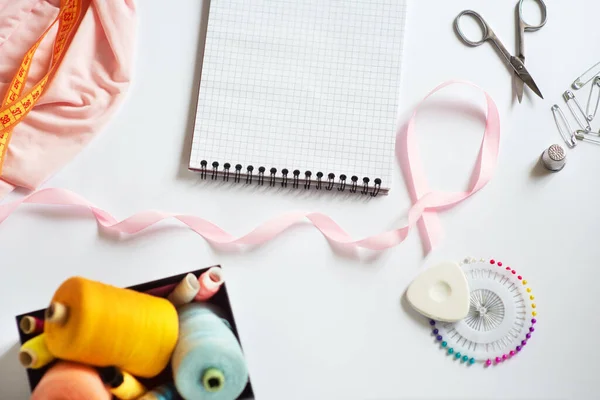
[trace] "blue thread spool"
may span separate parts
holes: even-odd
[[[248,373],[241,347],[226,321],[217,316],[211,307],[203,303],[192,303],[179,308],[179,339],[172,356],[172,366],[175,384],[178,392],[185,400],[230,400],[235,399],[243,392],[248,380]]]
[[[168,383],[155,388],[148,392],[143,396],[137,400],[177,400],[181,398],[177,392],[173,383]]]

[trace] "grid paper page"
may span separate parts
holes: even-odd
[[[359,177],[361,185],[363,177],[382,179],[382,188],[389,188],[393,163],[397,109],[405,20],[406,0],[211,0],[209,19],[189,169],[200,169],[201,161],[227,163],[248,166],[294,170],[311,171],[313,177],[319,172]]]

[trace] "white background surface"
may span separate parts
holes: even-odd
[[[78,274],[122,287],[218,263],[223,265],[256,396],[260,399],[538,399],[595,399],[599,347],[594,344],[600,325],[597,313],[600,248],[597,244],[600,192],[596,183],[600,166],[600,148],[584,144],[569,153],[566,169],[550,176],[535,166],[542,149],[560,140],[549,109],[577,76],[597,61],[600,31],[596,29],[600,3],[592,1],[549,1],[549,22],[542,31],[526,35],[527,65],[547,99],[534,98],[528,89],[522,106],[514,101],[511,74],[490,45],[472,49],[459,42],[452,29],[453,18],[466,7],[481,11],[510,50],[515,49],[514,1],[410,0],[405,59],[400,96],[400,122],[404,122],[417,101],[442,80],[469,79],[489,91],[499,106],[502,124],[501,152],[496,176],[482,192],[441,216],[447,238],[435,251],[425,258],[416,230],[399,247],[376,254],[334,251],[320,234],[309,225],[296,227],[271,243],[243,254],[212,247],[192,232],[167,222],[161,229],[118,240],[98,230],[93,220],[84,214],[71,215],[61,210],[24,207],[0,226],[2,277],[0,284],[0,398],[25,399],[28,392],[25,373],[17,364],[17,333],[13,315],[46,306],[55,289],[67,277]],[[326,211],[357,238],[401,225],[411,202],[397,167],[391,196],[366,202],[334,197],[263,191],[233,186],[212,186],[186,170],[198,72],[201,1],[179,1],[177,9],[157,0],[138,2],[140,20],[135,83],[119,114],[91,146],[45,185],[72,189],[121,218],[148,208],[199,214],[239,235],[265,219],[290,210]],[[539,324],[533,339],[521,356],[498,368],[466,368],[451,361],[433,344],[426,321],[409,310],[401,298],[408,284],[419,272],[441,260],[458,260],[468,255],[499,258],[527,276],[539,301]],[[476,113],[466,114],[458,103],[450,110],[437,101],[419,116],[418,133],[432,187],[463,190],[476,154],[483,126]],[[468,90],[457,88],[466,101],[481,107],[481,96],[470,96]]]

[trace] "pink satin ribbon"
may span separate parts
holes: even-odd
[[[470,82],[456,81],[450,81],[442,84],[429,93],[417,106],[408,124],[406,136],[406,152],[405,156],[407,160],[404,170],[407,185],[413,199],[414,204],[410,212],[416,211],[422,219],[423,238],[426,242],[425,246],[428,251],[439,243],[442,232],[441,224],[437,212],[455,205],[470,197],[484,187],[492,178],[496,166],[499,151],[500,129],[500,123],[498,110],[496,104],[487,92]],[[478,156],[471,178],[470,189],[464,192],[451,192],[431,191],[425,173],[416,141],[415,128],[416,115],[420,107],[427,99],[440,90],[454,84],[464,84],[477,88],[485,94],[487,105],[487,113],[485,129]]]
[[[144,211],[120,221],[104,210],[97,207],[82,197],[65,189],[55,188],[41,189],[21,199],[0,205],[0,224],[22,204],[57,205],[88,209],[100,225],[108,229],[125,234],[135,234],[165,219],[175,218],[213,244],[259,245],[271,240],[292,226],[308,220],[331,242],[374,250],[383,250],[400,244],[407,236],[410,230],[422,218],[425,236],[432,247],[439,242],[441,227],[437,212],[458,204],[483,188],[490,181],[495,168],[499,150],[500,126],[498,110],[492,98],[484,91],[475,85],[468,82],[451,81],[442,84],[433,90],[416,108],[408,124],[405,137],[405,151],[407,184],[412,194],[414,203],[408,213],[408,222],[406,226],[357,240],[353,238],[332,219],[325,214],[313,212],[297,212],[287,213],[266,221],[250,232],[240,237],[235,237],[216,225],[198,216],[175,214],[156,211]],[[423,102],[436,92],[452,84],[466,84],[481,90],[485,95],[487,103],[487,116],[485,130],[470,189],[464,192],[440,192],[430,190],[422,165],[415,136],[415,117]]]

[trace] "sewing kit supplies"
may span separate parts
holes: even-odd
[[[577,144],[577,140],[573,130],[569,122],[561,108],[555,104],[551,108],[555,122],[561,136],[569,148],[574,148]]]
[[[600,76],[596,76],[591,87],[586,108],[586,115],[589,122],[593,121],[597,113],[598,109],[600,105]]]
[[[16,73],[12,79],[4,98],[0,106],[0,174],[1,174],[13,131],[17,125],[33,108],[49,83],[59,65],[67,46],[75,31],[82,6],[82,0],[61,0],[61,4],[59,14],[38,40],[25,54]],[[54,53],[47,71],[43,77],[24,92],[27,77],[31,68],[33,59],[42,41],[55,25],[58,25],[58,30],[62,34],[57,36],[53,49]]]
[[[198,280],[200,288],[195,298],[196,301],[205,301],[209,299],[217,293],[224,281],[221,268],[217,267],[211,267],[210,269],[202,274]]]
[[[178,284],[168,296],[167,299],[176,307],[186,304],[194,300],[198,293],[201,287],[198,277],[197,279],[192,273],[186,275],[184,279]]]
[[[67,279],[58,289],[46,314],[45,332],[48,348],[58,358],[85,363],[96,366],[117,366],[137,376],[144,377],[153,377],[164,369],[176,344],[178,332],[178,319],[175,307],[167,300],[127,289],[123,289],[78,277]]]
[[[26,316],[20,321],[19,326],[22,332],[26,334],[35,334],[43,332],[44,326],[44,320],[42,319],[31,316]]]
[[[572,85],[572,89],[578,90],[580,89],[600,75],[600,62],[590,68],[575,80]]]
[[[43,376],[33,392],[30,400],[111,400],[112,396],[108,389],[101,380],[97,371],[92,367],[70,362],[60,361],[52,366]]]
[[[470,296],[470,303],[468,313],[465,318],[455,322],[447,322],[431,319],[430,324],[435,342],[447,356],[467,365],[478,363],[486,367],[503,363],[519,354],[529,342],[536,328],[538,312],[534,294],[527,280],[513,268],[500,261],[468,257],[459,264],[467,280]]]
[[[168,383],[153,389],[142,396],[137,400],[177,400],[181,398],[175,388],[174,383]]]
[[[227,322],[217,315],[211,306],[201,303],[192,303],[184,306],[179,309],[180,336],[172,358],[172,366],[175,385],[180,395],[187,400],[220,400],[235,399],[243,390],[248,380],[248,373],[241,347]]]
[[[430,318],[442,321],[453,322],[461,320],[467,316],[469,309],[469,291],[466,278],[458,264],[450,262],[446,262],[428,269],[422,273],[412,282],[407,291],[407,299],[410,305],[422,314]]]
[[[115,367],[105,367],[98,369],[102,381],[108,386],[111,393],[119,399],[124,400],[133,400],[137,399],[145,394],[147,390],[137,379],[130,374]]]
[[[537,95],[543,99],[541,92],[525,66],[524,36],[526,32],[534,32],[539,30],[544,27],[547,21],[547,7],[543,0],[536,0],[540,7],[542,14],[541,22],[537,25],[528,24],[524,19],[523,6],[523,0],[519,0],[517,4],[518,12],[517,38],[518,42],[518,51],[517,56],[513,56],[502,43],[488,24],[481,15],[474,11],[470,10],[466,10],[460,13],[456,18],[454,24],[455,30],[459,38],[466,44],[473,47],[477,47],[488,41],[493,44],[500,53],[511,68],[516,78],[515,87],[519,103],[522,102],[524,91],[524,85],[526,85]],[[480,40],[476,41],[472,41],[465,36],[461,28],[461,18],[465,16],[470,16],[479,24],[482,30],[482,36]]]
[[[574,133],[575,138],[579,141],[587,142],[589,143],[600,144],[600,134],[590,134],[586,132],[578,130]]]
[[[563,98],[568,107],[576,121],[580,127],[584,132],[590,132],[592,129],[589,123],[586,113],[580,104],[572,91],[568,90],[563,93]]]
[[[600,103],[600,63],[594,66],[587,71],[580,77],[576,79],[572,85],[575,90],[579,90],[592,81],[585,110],[584,110],[573,91],[567,89],[563,94],[563,98],[571,114],[577,123],[578,129],[573,129],[566,116],[558,104],[554,104],[551,109],[558,130],[562,138],[570,149],[575,148],[579,142],[586,142],[600,145],[600,132],[594,130],[590,123],[595,119]]]
[[[59,0],[51,1],[21,0],[17,1],[2,1],[0,7],[0,57],[2,64],[0,71],[0,191],[0,200],[17,186],[32,190],[39,186],[66,164],[98,134],[121,103],[130,84],[136,33],[136,3],[128,0]],[[82,102],[82,92],[87,100]]]
[[[48,349],[45,334],[41,334],[24,343],[21,347],[19,353],[19,362],[25,367],[35,369],[41,368],[53,361],[55,358],[52,353]]]
[[[566,152],[561,146],[557,144],[553,144],[547,149],[542,153],[541,158],[543,164],[545,168],[549,170],[554,172],[562,170],[566,164]]]
[[[573,148],[576,147],[579,141],[597,144],[600,144],[600,132],[591,132],[591,128],[573,130],[560,106],[555,104],[551,108],[557,128],[561,136],[569,148]],[[590,125],[586,122],[587,126]]]
[[[126,234],[136,234],[166,219],[172,218],[178,220],[212,244],[222,244],[256,246],[266,243],[293,226],[307,221],[316,228],[331,242],[348,246],[373,250],[384,250],[398,245],[404,241],[413,227],[422,219],[420,226],[423,233],[424,247],[428,253],[442,238],[442,227],[437,213],[451,208],[464,201],[486,186],[493,176],[499,154],[500,124],[498,108],[489,94],[474,84],[463,81],[448,81],[435,88],[416,107],[408,123],[405,135],[397,139],[404,142],[399,157],[406,161],[407,167],[403,169],[405,180],[412,198],[413,205],[408,212],[408,221],[405,226],[360,239],[355,239],[330,217],[320,212],[290,212],[264,222],[249,233],[237,237],[211,222],[198,216],[177,214],[155,211],[143,211],[121,221],[79,195],[64,189],[52,188],[38,190],[29,195],[14,201],[0,204],[0,224],[22,204],[58,205],[87,210],[93,215],[98,225],[111,231]],[[466,191],[454,192],[435,191],[430,188],[420,157],[416,135],[416,116],[423,105],[430,97],[447,87],[456,84],[469,86],[479,90],[486,97],[485,128],[478,156],[470,176],[476,177]]]
[[[128,336],[132,336],[144,346],[144,351],[152,357],[163,350],[158,346],[150,346],[147,336],[154,337],[156,330],[154,318],[139,317],[152,309],[149,302],[129,299],[131,291],[145,299],[149,297],[168,307],[171,311],[176,309],[166,298],[184,280],[193,278],[198,284],[202,275],[212,271],[214,280],[221,276],[219,267],[212,267],[122,289],[79,278],[72,278],[64,282],[55,293],[53,300],[47,309],[29,312],[16,317],[22,345],[39,336],[48,336],[47,332],[41,335],[27,334],[20,327],[46,315],[45,325],[58,324],[62,330],[55,330],[53,334],[70,335],[72,344],[75,349],[87,343],[91,351],[106,353],[105,347],[110,342],[96,336],[96,330],[113,339],[113,347],[122,349],[124,353],[140,349],[131,347]],[[36,400],[64,400],[56,388],[65,388],[70,378],[76,383],[72,400],[103,400],[109,398],[159,400],[178,400],[182,398],[174,386],[172,369],[169,362],[154,378],[146,378],[114,364],[97,365],[97,359],[89,359],[76,363],[56,357],[58,360],[38,369],[25,369]],[[229,346],[232,338],[237,342],[237,332],[225,285],[221,284],[214,295],[199,305],[217,310],[222,325],[229,328],[221,331],[207,326],[210,337],[202,341],[204,345],[214,344],[214,353],[224,352],[220,338]],[[198,379],[199,383],[213,388],[212,383],[229,388],[229,383],[223,383],[230,375],[232,371],[215,362]],[[254,397],[246,369],[246,382],[240,395],[229,399],[248,399]],[[78,375],[94,380],[89,386],[94,388],[91,393],[76,382],[82,380]],[[122,291],[128,293],[124,303],[111,295],[119,292],[122,297]],[[147,330],[135,328],[142,321],[151,321]],[[57,365],[69,365],[68,372],[57,374],[66,367],[57,368]],[[147,354],[137,354],[138,360],[147,361]],[[179,333],[179,318],[175,313],[176,332]],[[97,309],[103,307],[109,310],[108,315]],[[79,322],[79,331],[69,324]],[[173,354],[172,350],[167,356],[170,362]],[[97,287],[108,290],[109,296]],[[91,310],[95,310],[91,318],[88,314]],[[79,335],[87,335],[86,339],[81,339]],[[218,337],[219,333],[224,333],[223,338]],[[72,279],[77,283],[67,284]],[[242,347],[236,342],[240,352]],[[123,320],[128,323],[114,322]],[[223,394],[227,391],[217,390]],[[98,382],[102,390],[98,390]]]

